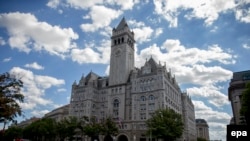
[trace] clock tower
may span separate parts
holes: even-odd
[[[126,18],[123,18],[117,27],[113,29],[112,33],[111,42],[111,52],[110,63],[109,82],[109,86],[123,84],[127,83],[129,75],[131,71],[134,67],[134,45],[135,41],[134,38],[134,34],[129,28],[125,19]]]

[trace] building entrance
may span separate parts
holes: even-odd
[[[104,137],[104,141],[113,141],[113,138],[109,135],[108,135]]]
[[[128,140],[127,136],[123,135],[121,135],[119,136],[117,141],[128,141]]]

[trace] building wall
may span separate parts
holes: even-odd
[[[209,141],[209,127],[207,123],[204,119],[196,119],[196,125],[197,137],[203,138],[207,140],[208,141]]]
[[[27,119],[15,125],[14,124],[10,126],[16,126],[20,128],[24,128],[34,122],[38,120],[40,120],[40,118],[34,117],[29,118],[31,119]]]
[[[196,130],[195,112],[194,106],[192,102],[190,97],[186,94],[188,93],[183,93],[182,95],[182,99],[183,115],[184,129],[184,136],[186,141],[193,141],[197,139]]]
[[[68,117],[69,115],[69,104],[65,105],[56,109],[55,109],[52,111],[46,114],[45,114],[44,118],[51,118],[56,120],[54,121],[59,121],[63,119]]]
[[[232,78],[229,86],[228,91],[229,100],[231,101],[231,105],[233,113],[233,123],[237,125],[242,124],[242,119],[244,119],[245,118],[240,115],[241,103],[242,92],[244,91],[246,83],[250,82],[250,70],[247,71],[238,72],[234,72],[233,74],[233,78]]]

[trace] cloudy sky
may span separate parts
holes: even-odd
[[[136,0],[56,0],[38,1],[28,0],[24,1],[16,0],[0,1],[0,73],[8,72],[17,74],[24,82],[23,94],[25,95],[25,102],[21,104],[25,117],[18,118],[20,120],[34,116],[41,116],[55,108],[69,103],[72,83],[92,71],[101,76],[109,75],[110,41],[112,28],[117,26],[121,19],[125,17],[129,26],[135,32],[136,48],[136,67],[140,67],[150,55],[158,62],[166,63],[167,67],[171,69],[180,85],[182,91],[187,91],[191,97],[195,106],[196,118],[203,118],[208,121],[211,139],[225,139],[226,133],[226,127],[232,116],[231,108],[227,94],[227,88],[233,72],[249,70],[250,40],[250,0],[194,0],[190,1],[182,0],[157,0],[153,1],[147,0],[140,1]]]

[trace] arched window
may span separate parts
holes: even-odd
[[[120,44],[120,37],[118,40],[118,44]]]
[[[152,95],[150,95],[149,98],[149,100],[154,100],[156,98]]]
[[[113,102],[113,106],[114,108],[118,108],[119,106],[119,100],[117,99],[116,98]]]
[[[145,96],[141,96],[141,101],[146,101],[146,97]]]
[[[122,37],[121,41],[123,44],[124,40],[124,37]]]
[[[117,40],[114,40],[114,44],[116,45],[117,44]]]

